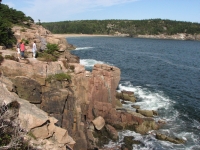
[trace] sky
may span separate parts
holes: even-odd
[[[200,23],[200,0],[2,0],[2,3],[7,5],[11,8],[24,12],[28,16],[34,19],[35,22],[50,22],[66,21],[81,20],[94,20],[117,19],[139,20],[150,19],[166,19],[180,21],[184,21],[191,22]]]

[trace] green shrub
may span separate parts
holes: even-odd
[[[16,41],[16,37],[15,39],[13,32],[11,28],[12,24],[8,21],[6,17],[4,18],[2,18],[2,15],[4,15],[4,11],[3,11],[1,6],[3,5],[0,4],[1,9],[0,14],[1,14],[0,17],[0,45],[5,46],[8,48],[11,48]]]
[[[57,60],[59,57],[59,53],[58,51],[59,49],[57,44],[52,44],[48,43],[47,45],[47,49],[44,50],[44,51],[37,54],[39,59],[39,60],[44,61],[50,62],[51,61],[57,61]]]
[[[25,39],[22,39],[22,40],[26,46],[27,45],[29,44],[29,41]]]
[[[67,80],[71,80],[71,76],[69,74],[63,73],[58,73],[60,74],[50,75],[46,78],[46,81],[50,82],[52,80],[56,80],[60,81]]]
[[[27,149],[31,150],[35,149],[33,147],[29,145],[29,141],[26,139],[22,137],[25,137],[27,134],[27,132],[20,127],[20,122],[18,122],[18,116],[20,105],[17,101],[14,101],[9,104],[1,104],[0,107],[0,122],[1,126],[0,131],[0,149],[3,150],[3,149],[8,150],[27,150]]]
[[[11,140],[11,135],[8,135],[11,133],[5,133],[2,131],[1,130],[2,133],[0,139],[0,146],[5,146],[9,144]]]
[[[59,50],[58,44],[51,44],[49,43],[45,46],[48,48],[44,51],[49,54],[54,54],[54,52]]]

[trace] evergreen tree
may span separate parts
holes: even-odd
[[[33,22],[33,19],[30,17],[29,16],[27,17],[23,12],[15,10],[16,9],[10,8],[7,5],[1,4],[2,0],[0,2],[0,45],[6,46],[7,47],[11,47],[14,43],[15,45],[16,40],[14,36],[11,27],[12,29],[13,24],[16,24],[22,26],[27,26],[27,27],[31,24],[24,24],[24,21],[29,22]]]
[[[0,16],[0,45],[2,45],[8,47],[12,47],[12,44],[16,42],[15,37],[14,39],[13,33],[11,29],[11,25],[8,21],[4,19]]]

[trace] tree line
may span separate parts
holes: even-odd
[[[66,34],[70,33],[83,34],[106,34],[111,35],[117,33],[115,32],[119,32],[123,34],[128,34],[131,36],[139,35],[139,34],[143,35],[147,34],[148,35],[157,35],[162,34],[171,35],[179,33],[194,34],[199,34],[200,32],[200,24],[196,23],[180,21],[157,19],[149,19],[145,20],[84,20],[72,21],[50,22],[45,22],[41,23],[43,27],[44,27],[49,30],[53,33],[60,34]]]
[[[30,16],[26,16],[22,11],[17,11],[16,9],[10,8],[7,5],[3,4],[0,3],[0,45],[2,45],[8,47],[12,47],[12,46],[16,41],[15,37],[14,36],[12,31],[12,27],[13,25],[26,26],[26,27],[30,26],[30,22],[34,22],[34,21]]]

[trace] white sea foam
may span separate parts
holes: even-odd
[[[106,64],[112,66],[114,65],[112,64],[101,61],[99,61],[92,59],[81,59],[80,62],[80,64],[84,65],[86,68],[91,68],[96,64]]]
[[[187,143],[192,143],[184,147],[184,149],[198,149],[199,147],[199,136],[195,135],[197,133],[180,131],[181,128],[184,128],[184,121],[179,117],[180,113],[176,110],[173,107],[174,101],[172,100],[161,91],[151,91],[147,88],[144,88],[140,86],[135,86],[135,87],[130,83],[132,82],[126,82],[119,84],[119,91],[125,90],[134,92],[135,95],[139,101],[133,104],[140,105],[141,109],[153,110],[157,110],[164,114],[160,115],[153,119],[158,120],[162,119],[166,121],[167,122],[166,127],[159,130],[162,133],[173,137],[173,136],[184,139]],[[183,149],[183,146],[174,144],[167,141],[161,141],[156,139],[155,136],[154,131],[149,131],[151,132],[147,135],[142,135],[133,131],[125,130],[126,131],[119,132],[119,141],[117,142],[111,142],[106,146],[109,147],[113,147],[117,145],[121,145],[123,142],[123,138],[126,136],[133,136],[135,141],[136,140],[137,140],[143,143],[143,144],[136,145],[138,144],[133,144],[133,149],[138,150],[151,150],[160,148],[161,149]],[[199,121],[192,121],[191,119],[191,123],[193,127],[198,129],[200,125]],[[125,107],[129,109],[135,109],[130,106],[134,103],[130,102],[127,102],[127,104],[123,104],[123,107]]]
[[[184,123],[184,121],[179,119],[179,112],[173,108],[174,101],[172,100],[161,91],[151,91],[147,88],[144,88],[140,86],[134,86],[128,81],[121,84],[119,84],[119,91],[125,90],[134,92],[135,95],[139,101],[133,104],[140,105],[141,109],[162,111],[163,115],[159,114],[160,115],[154,119],[157,120],[157,121],[161,119],[166,121],[168,127],[164,129],[160,129],[161,132],[166,134],[167,135],[173,135],[177,137],[181,138],[188,142],[195,143],[194,148],[199,148],[198,145],[198,136],[193,133],[185,132],[180,132],[179,130]],[[135,131],[130,131],[126,130],[126,131],[119,132],[119,138],[118,142],[116,142],[110,141],[109,144],[105,145],[105,147],[110,148],[117,147],[115,146],[120,146],[123,142],[124,135],[125,136],[133,136],[135,141],[136,140],[140,141],[144,144],[142,145],[133,145],[133,149],[140,150],[152,150],[158,147],[165,149],[173,149],[177,148],[175,145],[169,142],[165,141],[161,141],[157,140],[153,134],[145,135],[146,136],[133,132]],[[99,61],[92,59],[84,59],[80,61],[80,63],[87,67],[91,67],[92,68],[95,64],[100,63],[98,64],[103,64],[106,62]],[[130,106],[134,103],[130,102],[127,102],[127,104],[123,104],[123,106],[131,110],[132,110],[135,109]],[[197,121],[193,121],[192,126],[198,129],[200,127],[200,123]],[[189,150],[192,146],[187,146],[189,147],[184,147]],[[151,85],[147,86],[151,88]]]
[[[74,50],[83,50],[92,49],[94,47],[79,47]]]
[[[200,122],[199,122],[195,120],[193,120],[192,126],[195,128],[200,129]]]
[[[105,62],[95,60],[93,59],[81,59],[80,62],[80,64],[84,65],[86,67],[93,67],[95,63],[96,64],[102,64]]]
[[[150,134],[145,136],[140,134],[133,131],[125,130],[126,131],[119,132],[121,142],[122,141],[123,141],[124,136],[133,136],[134,138],[134,140],[139,141],[141,142],[143,146],[135,144],[133,145],[133,149],[136,150],[152,150],[156,147],[155,144],[155,140],[156,140],[154,136],[155,135]]]
[[[141,100],[135,103],[135,104],[140,106],[141,109],[152,110],[158,110],[160,108],[170,109],[168,108],[172,106],[171,105],[172,101],[160,91],[154,92],[152,92],[146,88],[142,88],[141,86],[135,86],[137,87],[132,86],[130,82],[129,83],[127,82],[125,86],[121,84],[119,85],[119,89],[120,91],[124,90],[129,91],[135,92],[134,93],[138,99],[140,99]]]
[[[119,84],[119,91],[125,90],[128,91],[132,91],[136,97],[138,101],[135,103],[129,102],[125,102],[128,104],[123,104],[123,107],[130,110],[135,111],[135,108],[132,108],[131,104],[132,105],[139,105],[141,109],[148,110],[155,110],[157,111],[159,115],[154,117],[154,118],[156,121],[161,120],[165,121],[170,126],[171,126],[175,127],[174,122],[175,121],[176,121],[178,116],[180,115],[178,111],[173,108],[173,104],[176,103],[172,100],[161,91],[153,91],[153,92],[146,88],[144,88],[140,86],[135,86],[135,87],[128,81],[122,84]]]

